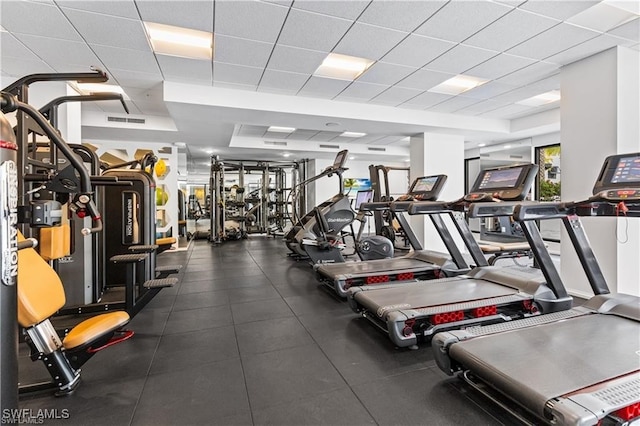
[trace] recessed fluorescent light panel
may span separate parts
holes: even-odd
[[[350,132],[346,131],[348,132],[344,132],[339,136],[353,138],[358,138],[366,136],[366,133],[354,132]]]
[[[125,92],[120,86],[107,84],[97,83],[69,83],[79,94],[83,95],[87,95],[95,93],[117,93],[126,96]]]
[[[536,107],[545,105],[550,103],[559,101],[561,99],[560,90],[554,90],[549,92],[548,92],[525,99],[515,103],[517,104],[527,106]]]
[[[196,59],[211,60],[213,53],[213,34],[208,32],[173,26],[149,22],[144,22],[145,27],[154,52],[160,54]]]
[[[638,16],[633,10],[628,8],[620,7],[626,3],[633,4],[633,1],[625,2],[609,2],[605,1],[599,3],[568,19],[567,22],[578,26],[597,31],[606,32],[633,19]]]
[[[270,126],[267,131],[269,132],[284,133],[293,133],[296,129],[297,128],[288,127],[274,126]]]
[[[323,61],[314,73],[314,76],[351,81],[356,79],[370,67],[374,61],[364,58],[356,57],[334,53],[330,53]]]
[[[436,86],[428,90],[428,92],[438,93],[452,95],[458,95],[467,91],[475,88],[487,82],[488,80],[479,78],[472,76],[462,75],[462,74],[443,82]]]

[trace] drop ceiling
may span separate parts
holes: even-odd
[[[352,144],[406,147],[406,137],[416,132],[437,130],[436,121],[474,123],[454,129],[472,143],[505,140],[517,136],[501,129],[519,118],[559,108],[557,103],[535,108],[515,104],[519,101],[560,87],[559,70],[564,65],[615,46],[640,50],[640,18],[637,11],[616,9],[605,3],[606,19],[589,19],[590,7],[601,6],[598,1],[531,0],[527,1],[362,1],[358,0],[186,1],[86,1],[1,1],[0,6],[1,77],[3,86],[29,73],[84,71],[94,65],[109,73],[112,83],[122,86],[130,99],[129,106],[135,116],[152,116],[173,122],[159,129],[105,126],[105,115],[123,114],[117,103],[83,104],[83,139],[95,140],[185,142],[195,164],[207,158],[206,150],[214,149],[219,153],[243,157],[281,155],[274,149],[233,148],[233,137],[254,138],[258,144],[271,137],[265,130],[270,124],[298,128],[284,139],[306,142],[321,140]],[[214,32],[214,60],[198,60],[155,54],[151,49],[142,22],[148,21]],[[316,77],[312,74],[329,52],[369,58],[377,62],[354,82]],[[233,98],[249,91],[256,109],[231,107],[229,103],[195,102],[166,98],[169,86],[197,88],[213,97]],[[460,73],[490,80],[485,84],[454,97],[427,90]],[[340,111],[346,106],[360,115],[345,121],[331,115],[332,104]],[[350,141],[337,135],[345,130],[368,133],[361,141]],[[381,129],[379,117],[399,116],[387,129]],[[413,117],[403,128],[402,115]],[[429,124],[419,127],[421,113]],[[337,128],[327,128],[328,122],[337,122]],[[296,115],[297,104],[303,112]]]

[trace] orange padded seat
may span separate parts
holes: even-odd
[[[83,345],[112,331],[114,331],[128,323],[129,319],[129,315],[123,311],[116,311],[95,316],[86,320],[75,326],[63,340],[63,345],[67,350]]]

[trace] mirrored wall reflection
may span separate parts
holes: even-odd
[[[534,162],[532,143],[530,139],[527,139],[519,141],[485,147],[480,148],[479,161],[479,165],[480,169],[492,168]],[[497,218],[486,218],[480,221],[479,226],[480,236],[481,240],[507,243],[514,242],[522,242],[526,240],[520,226],[508,217],[501,217]],[[528,199],[534,199],[534,195],[529,194]]]

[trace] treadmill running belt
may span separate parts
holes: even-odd
[[[417,308],[473,301],[480,299],[494,298],[516,294],[519,290],[485,280],[460,277],[461,278],[446,278],[444,283],[439,280],[423,281],[384,288],[378,288],[373,291],[361,291],[354,295],[356,301],[372,312],[386,311],[379,308],[390,306],[401,306],[405,309]]]
[[[601,382],[640,370],[640,323],[613,315],[594,314],[530,328],[462,341],[450,346],[450,356],[503,393],[542,416],[547,401]],[[626,336],[621,339],[614,336]]]
[[[381,259],[362,262],[357,262],[337,263],[318,266],[317,271],[323,275],[333,277],[341,275],[350,276],[358,276],[362,274],[366,275],[374,273],[391,272],[406,270],[412,271],[417,269],[422,270],[432,268],[437,270],[436,266],[427,262],[411,258],[392,258],[388,259]]]

